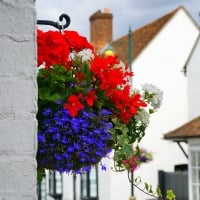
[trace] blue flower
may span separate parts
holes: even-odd
[[[106,109],[102,109],[101,111],[100,109],[100,114],[103,115],[112,115],[112,112]]]
[[[54,140],[59,140],[60,139],[60,135],[61,134],[57,133],[53,135],[52,138]]]
[[[48,108],[49,109],[44,110],[44,112],[42,114],[47,117],[48,116],[52,113],[52,110]]]
[[[58,105],[62,105],[63,101],[61,100],[57,100],[56,103]]]
[[[75,83],[73,82],[70,83],[70,88],[71,88],[75,87]]]
[[[44,135],[40,134],[38,134],[38,142],[41,143],[45,143],[46,140],[45,139]]]
[[[67,152],[70,153],[74,152],[74,148],[71,146],[70,145],[67,149]]]
[[[63,144],[67,144],[68,141],[67,140],[65,136],[61,139],[61,143]]]
[[[62,156],[60,154],[56,153],[55,155],[55,159],[58,161],[61,161],[62,160]]]
[[[104,165],[101,163],[100,165],[102,170],[105,171],[107,170],[105,165]]]
[[[102,158],[107,156],[107,154],[112,150],[108,147],[108,143],[111,138],[109,131],[112,127],[112,125],[109,120],[109,116],[111,113],[109,110],[103,109],[98,112],[90,111],[86,110],[80,111],[78,115],[73,118],[70,116],[68,111],[64,109],[60,106],[55,112],[50,109],[45,109],[44,113],[45,119],[41,125],[41,128],[38,133],[38,156],[37,154],[38,163],[43,164],[46,166],[51,166],[57,170],[61,172],[66,172],[81,173],[90,169],[92,164],[93,165],[97,164]]]

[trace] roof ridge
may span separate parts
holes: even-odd
[[[157,22],[158,21],[162,20],[163,18],[167,18],[167,21],[171,19],[172,17],[172,15],[173,17],[175,13],[183,7],[181,6],[180,6],[175,9],[169,12],[164,15],[163,15],[156,19],[146,24],[132,32],[138,31],[136,30],[141,29],[145,27],[153,24]]]
[[[178,10],[183,8],[183,6],[180,6],[175,9],[159,18],[139,28],[134,31],[132,31],[133,45],[134,49],[132,58],[135,59],[143,50],[148,44],[158,33],[174,15]],[[111,43],[111,44],[117,52],[120,52],[120,59],[124,61],[127,65],[128,61],[127,55],[128,49],[127,52],[125,50],[121,50],[119,46],[123,44],[128,41],[128,36],[127,34],[112,42]],[[121,55],[121,52],[123,52],[123,55]]]

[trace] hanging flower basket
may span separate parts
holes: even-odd
[[[37,34],[38,54],[38,73],[37,77],[38,89],[38,151],[37,155],[38,167],[57,170],[61,172],[68,172],[79,173],[89,170],[91,166],[95,165],[112,150],[114,150],[115,154],[114,158],[119,167],[123,166],[123,160],[126,159],[132,149],[132,144],[137,141],[140,141],[148,124],[148,115],[152,113],[159,107],[163,92],[151,85],[145,85],[142,92],[131,89],[131,84],[130,80],[134,74],[123,64],[119,61],[117,56],[110,56],[100,55],[95,53],[92,46],[85,37],[81,36],[76,31],[65,31],[61,33],[57,31],[51,31],[43,32],[38,30]],[[153,93],[150,92],[153,87]]]

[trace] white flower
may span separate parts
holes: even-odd
[[[92,58],[94,58],[94,54],[93,54],[91,49],[83,49],[83,50],[77,53],[76,55],[82,57],[82,61],[84,62]]]
[[[135,118],[137,122],[141,122],[145,124],[146,125],[150,124],[149,123],[149,120],[150,116],[148,112],[144,109],[140,109],[135,117]]]
[[[148,95],[148,100],[150,101],[151,105],[154,109],[156,109],[160,108],[162,102],[163,96],[163,91],[161,90],[157,87],[152,84],[148,84],[146,82],[143,86],[142,90],[143,90],[145,94],[144,94],[145,96]]]

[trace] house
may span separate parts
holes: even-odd
[[[188,114],[190,107],[189,102],[193,100],[188,98],[189,82],[189,78],[184,73],[186,64],[190,65],[187,60],[199,52],[193,51],[199,36],[199,29],[197,25],[184,7],[180,6],[171,12],[156,20],[134,31],[131,31],[131,38],[129,34],[113,41],[112,34],[112,15],[107,8],[104,12],[99,11],[95,12],[90,18],[91,42],[95,47],[96,51],[100,51],[110,45],[123,62],[128,63],[130,62],[128,55],[130,54],[129,39],[132,38],[132,52],[131,57],[133,58],[131,67],[135,75],[132,81],[133,87],[140,88],[141,84],[148,83],[154,84],[164,91],[164,100],[160,110],[151,117],[150,125],[147,129],[145,137],[141,140],[141,145],[153,153],[153,161],[137,169],[133,176],[140,176],[142,180],[156,187],[158,183],[158,170],[173,171],[174,166],[187,163],[187,159],[175,143],[170,142],[163,140],[163,133],[166,133],[187,122],[188,120]],[[107,166],[107,172],[103,172],[99,169],[95,168],[90,173],[83,176],[74,177],[69,175],[63,176],[64,187],[63,190],[63,200],[89,199],[98,200],[114,200],[129,199],[131,192],[131,186],[128,180],[126,172],[121,173],[112,171],[113,162],[108,159],[102,160]],[[138,190],[134,188],[134,195],[138,199],[145,200],[150,198]],[[191,72],[188,66],[188,74]]]
[[[200,39],[198,36],[196,43],[190,56],[185,66],[185,72],[187,76],[188,80],[188,121],[177,128],[177,127],[173,130],[165,134],[164,135],[164,139],[171,140],[179,144],[182,143],[186,143],[188,144],[187,148],[188,152],[189,180],[189,200],[196,200],[200,198],[199,186],[200,182],[198,172],[200,169],[200,160],[199,162],[200,156],[200,103],[199,105],[200,99],[200,94],[198,88],[200,84],[199,80],[200,70],[199,66],[200,44]]]
[[[187,163],[187,159],[175,143],[173,143],[163,140],[163,134],[187,122],[188,120],[189,105],[188,92],[189,83],[188,79],[184,74],[183,70],[190,57],[199,35],[199,29],[196,23],[192,19],[184,7],[180,6],[169,14],[168,15],[168,20],[166,20],[161,28],[147,44],[143,49],[140,54],[133,58],[132,68],[136,77],[133,78],[133,83],[137,88],[145,82],[154,84],[164,91],[163,103],[159,112],[153,115],[151,119],[150,124],[142,141],[141,145],[153,152],[154,158],[153,162],[143,166],[135,172],[135,176],[139,175],[139,176],[144,177],[145,181],[151,182],[153,186],[157,185],[158,175],[157,170],[173,171],[176,165]],[[140,199],[145,199],[145,196],[138,194]],[[183,144],[183,148],[186,149],[186,144]],[[152,29],[147,26],[146,30],[148,34],[148,28]]]
[[[188,143],[189,161],[188,159],[189,173],[189,184],[188,182],[189,190],[189,199],[192,200],[197,200],[200,198],[200,194],[199,190],[200,186],[200,176],[199,178],[200,162],[200,116],[197,117],[179,127],[174,130],[169,132],[164,135],[164,139],[171,140],[178,143],[179,144],[183,142],[184,142]]]
[[[141,168],[135,172],[142,177],[145,177],[148,182],[152,182],[154,186],[157,184],[155,178],[158,170],[163,169],[167,171],[173,171],[175,166],[183,163],[187,163],[187,160],[179,148],[177,148],[176,144],[171,143],[162,139],[164,133],[169,131],[184,123],[188,120],[189,101],[187,92],[188,88],[188,82],[187,77],[184,76],[183,69],[194,47],[199,34],[199,29],[183,7],[180,7],[171,13],[172,15],[161,29],[145,48],[139,56],[135,58],[132,65],[135,76],[133,80],[133,84],[137,84],[137,86],[145,82],[153,83],[159,87],[164,91],[164,95],[163,104],[159,112],[154,115],[151,121],[145,137],[141,144],[154,152],[154,162],[152,162],[147,165],[141,167]],[[184,31],[186,30],[191,30],[188,32]],[[185,148],[185,143],[182,148]]]

